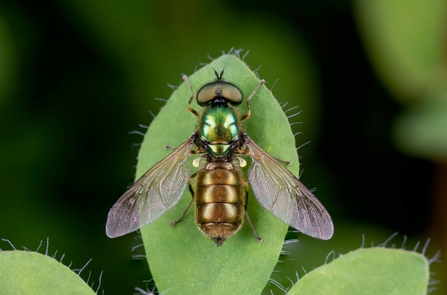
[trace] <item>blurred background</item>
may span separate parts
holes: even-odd
[[[265,79],[279,101],[288,104],[284,108],[288,115],[300,114],[291,118],[296,137],[303,173],[301,179],[309,187],[317,187],[316,194],[332,215],[335,225],[335,237],[327,242],[299,236],[299,242],[286,246],[290,253],[279,266],[273,278],[285,287],[290,285],[287,275],[295,281],[295,269],[300,275],[322,264],[331,250],[337,255],[365,246],[381,244],[395,232],[399,233],[387,245],[422,251],[431,259],[438,250],[447,254],[447,164],[447,2],[442,0],[426,1],[421,0],[331,1],[186,1],[182,2],[146,1],[38,1],[4,1],[0,5],[0,237],[8,239],[19,249],[22,245],[34,251],[49,236],[49,254],[56,252],[57,259],[65,252],[64,263],[74,262],[72,268],[81,268],[89,259],[94,258],[83,272],[85,280],[90,272],[96,288],[102,270],[101,288],[108,294],[131,294],[135,286],[145,289],[150,275],[145,260],[132,260],[132,255],[143,254],[141,248],[133,252],[131,248],[141,243],[135,233],[116,239],[107,239],[104,228],[108,210],[132,182],[142,133],[173,90],[167,85],[180,85],[182,73],[191,74],[199,67],[233,48],[241,49],[247,63]],[[447,267],[435,261],[431,266],[434,294],[447,294]],[[274,294],[282,294],[281,288],[271,285]],[[0,242],[0,249],[11,249],[7,242]]]

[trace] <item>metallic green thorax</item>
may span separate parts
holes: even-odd
[[[240,115],[238,111],[230,105],[224,104],[214,104],[209,107],[204,108],[199,117],[197,131],[202,139],[208,144],[209,151],[214,157],[221,158],[226,157],[232,149],[230,145],[233,142],[238,138],[240,133],[243,132],[240,122]]]

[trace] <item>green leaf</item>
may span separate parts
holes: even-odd
[[[426,258],[419,253],[398,249],[374,248],[368,249],[360,249],[349,253],[333,261],[306,274],[287,294],[291,295],[296,294],[303,295],[310,294],[314,295],[323,294],[330,294],[335,295],[339,294],[348,295],[352,294],[373,295],[396,295],[400,294],[405,295],[426,295],[429,278],[429,264]]]
[[[415,105],[410,109],[404,113],[400,114],[396,119],[393,132],[395,142],[399,149],[411,155],[430,159],[436,161],[445,161],[447,158],[447,133],[445,129],[447,125],[447,92],[437,96],[433,96],[422,103]]]
[[[288,227],[259,204],[251,193],[249,197],[248,212],[259,235],[265,240],[260,244],[254,237],[246,221],[243,228],[220,247],[216,247],[215,243],[201,233],[195,224],[193,208],[188,212],[183,220],[174,229],[170,227],[170,223],[179,218],[192,198],[188,190],[178,204],[157,220],[141,229],[151,272],[160,291],[169,290],[169,294],[260,294],[277,262],[282,246],[284,237]],[[172,95],[150,126],[141,147],[137,169],[137,178],[171,151],[163,149],[163,145],[177,146],[188,139],[195,130],[196,118],[186,110],[188,99],[192,96],[189,87],[183,82]],[[269,153],[278,158],[293,162],[289,167],[293,173],[298,174],[298,159],[293,135],[287,119],[278,103],[269,90],[264,85],[251,101],[252,115],[245,125],[247,134]],[[215,79],[213,68],[219,72],[225,68],[224,78],[238,86],[246,99],[260,82],[243,61],[233,55],[223,55],[189,77],[191,84],[196,92],[203,85]],[[244,102],[240,107],[243,114],[247,111]],[[199,109],[194,103],[192,108]]]
[[[48,295],[55,294],[96,294],[81,278],[66,266],[48,256],[36,252],[14,251],[0,251],[0,294],[21,294],[44,294]]]
[[[445,45],[446,37],[445,30],[447,2],[443,0],[415,0],[410,3],[404,0],[376,0],[372,1],[364,0],[355,0],[354,6],[357,17],[359,28],[367,50],[373,63],[382,79],[398,99],[411,101],[416,98],[421,101],[426,93],[442,91],[446,90],[447,69],[445,61]]]
[[[413,156],[427,158],[437,161],[447,159],[447,134],[445,130],[447,114],[447,106],[446,102],[447,93],[446,32],[445,34],[447,2],[443,0],[435,0],[429,1],[419,0],[411,1],[411,4],[404,0],[377,0],[373,1],[355,0],[354,5],[360,30],[367,50],[378,74],[397,99],[408,104],[409,108],[398,117],[394,129],[394,138],[398,147],[403,151]]]

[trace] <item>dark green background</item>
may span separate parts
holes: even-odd
[[[135,233],[113,240],[106,237],[104,228],[108,210],[132,182],[141,135],[129,133],[133,131],[145,132],[143,125],[148,125],[164,102],[153,98],[168,98],[172,91],[166,84],[179,85],[182,73],[191,74],[197,66],[233,47],[249,50],[246,61],[254,69],[261,65],[260,76],[267,79],[269,89],[278,78],[273,94],[282,102],[290,101],[288,108],[299,104],[302,113],[293,120],[304,122],[292,128],[305,134],[296,136],[297,146],[312,141],[299,150],[303,173],[301,179],[308,187],[318,187],[317,194],[333,217],[335,225],[334,242],[311,241],[318,247],[324,247],[324,254],[307,266],[308,270],[323,263],[326,254],[333,249],[338,253],[361,247],[364,232],[366,245],[379,244],[396,231],[409,237],[408,248],[413,248],[417,239],[425,243],[430,228],[433,188],[437,163],[401,154],[393,145],[390,131],[395,117],[402,109],[373,71],[361,42],[350,1],[318,1],[293,2],[287,1],[229,1],[223,2],[199,1],[189,3],[94,1],[3,1],[0,5],[0,200],[0,237],[8,239],[19,249],[22,245],[34,251],[49,236],[49,253],[65,254],[64,263],[74,262],[72,268],[81,268],[89,259],[94,258],[82,275],[86,279],[90,270],[96,287],[100,272],[104,270],[101,288],[108,294],[130,294],[134,287],[146,288],[143,280],[150,278],[145,260],[131,260],[132,247],[141,243]],[[428,247],[427,254],[432,256],[439,248],[436,235],[430,234],[434,244]],[[297,257],[289,268],[301,270],[300,255],[309,256],[297,250]],[[295,75],[309,79],[305,86],[299,87],[303,80],[295,81]],[[307,91],[308,101],[300,101],[301,91]],[[11,249],[7,243],[0,242],[0,249]],[[288,63],[304,67],[280,68]],[[402,236],[395,242],[400,248]],[[443,279],[440,272],[434,279]],[[135,254],[143,254],[140,247]]]

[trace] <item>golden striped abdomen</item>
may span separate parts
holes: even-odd
[[[196,211],[196,221],[202,232],[213,240],[219,245],[240,229],[244,219],[246,200],[246,195],[244,191],[244,187],[246,183],[239,170],[234,169],[233,165],[227,162],[219,161],[208,162],[204,169],[200,170],[197,174],[197,178],[195,195]]]

